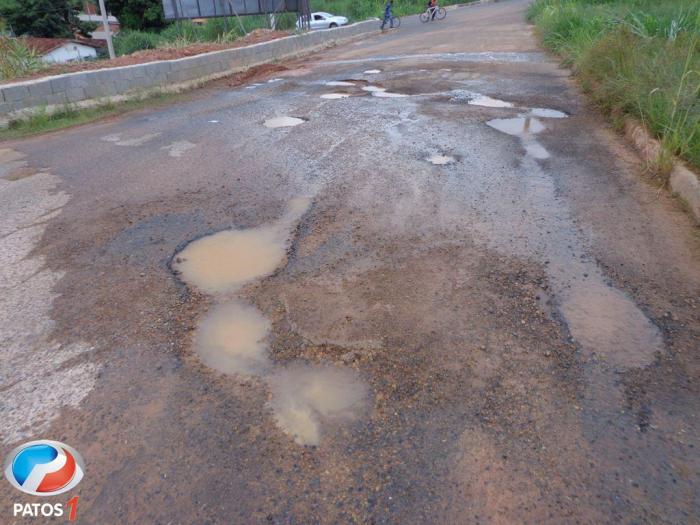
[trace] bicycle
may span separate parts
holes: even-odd
[[[401,21],[399,17],[392,16],[389,21],[389,26],[391,29],[400,27],[401,23]],[[382,25],[386,25],[383,22]]]
[[[435,16],[438,20],[442,20],[446,17],[447,13],[445,9],[441,7],[440,8],[436,7],[429,7],[426,11],[420,14],[420,18],[421,22],[426,23],[429,21],[433,20],[433,12],[435,12]]]

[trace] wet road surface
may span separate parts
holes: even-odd
[[[698,435],[700,236],[679,204],[659,188],[621,138],[588,105],[568,73],[539,50],[524,17],[526,2],[516,0],[450,11],[445,21],[422,25],[413,17],[396,30],[277,67],[239,87],[222,81],[172,106],[0,146],[1,360],[0,438],[6,451],[24,441],[43,437],[68,442],[84,456],[88,470],[80,487],[79,523],[378,523],[694,523],[700,518]],[[19,495],[2,491],[2,522],[14,522],[9,509]]]

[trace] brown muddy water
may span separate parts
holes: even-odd
[[[311,204],[310,198],[300,197],[291,201],[283,217],[271,224],[245,230],[226,230],[193,241],[175,256],[172,266],[174,272],[188,284],[214,296],[220,301],[200,322],[195,334],[194,346],[202,362],[209,367],[225,374],[235,374],[260,377],[267,383],[273,397],[269,405],[278,427],[300,445],[318,446],[321,442],[323,427],[355,420],[360,414],[368,398],[366,385],[354,370],[295,363],[283,368],[277,367],[269,358],[269,336],[272,325],[254,306],[246,304],[234,295],[244,285],[273,273],[284,262],[294,229]]]
[[[246,230],[225,230],[191,242],[175,258],[172,266],[185,282],[209,294],[220,294],[229,292],[254,279],[268,275],[276,269],[285,257],[290,235],[290,229],[308,209],[311,200],[307,198],[297,198],[291,202],[285,215],[274,224]]]
[[[267,378],[272,397],[270,404],[277,424],[300,445],[319,445],[321,437],[321,421],[334,422],[345,422],[357,420],[368,409],[368,389],[354,370],[329,366],[301,365],[297,364],[276,371]]]

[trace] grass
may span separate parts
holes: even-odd
[[[116,103],[106,102],[90,108],[79,108],[74,105],[65,105],[58,111],[50,113],[44,109],[27,118],[11,121],[8,127],[0,130],[0,140],[9,140],[22,138],[79,125],[137,110],[154,107],[171,103],[181,98],[182,94],[155,92],[138,98]]]
[[[675,156],[680,156],[696,168],[700,168],[700,2],[694,0],[537,0],[529,8],[528,17],[537,27],[545,46],[560,55],[566,65],[573,67],[585,90],[601,109],[619,121],[621,116],[630,115],[642,121],[661,142],[663,152],[654,167],[661,173],[669,172]]]

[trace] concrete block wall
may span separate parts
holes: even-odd
[[[133,92],[165,87],[172,89],[180,85],[224,75],[264,63],[301,55],[332,45],[340,41],[378,31],[378,23],[375,19],[343,27],[306,33],[244,47],[213,52],[179,59],[97,70],[71,73],[8,84],[0,85],[0,117],[8,118],[41,107],[48,107],[125,95]]]

